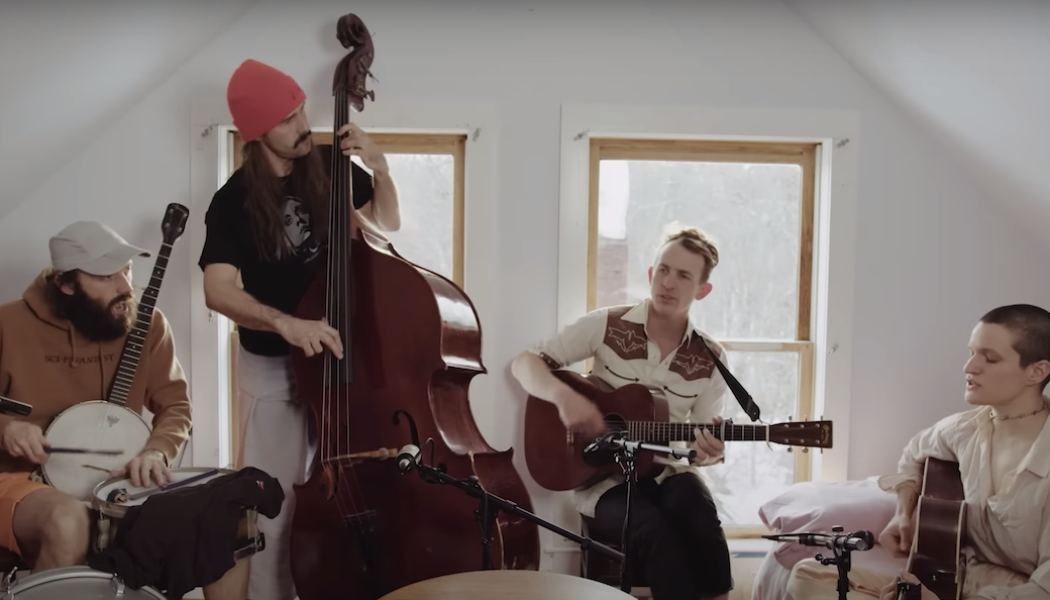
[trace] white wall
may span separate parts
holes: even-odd
[[[505,427],[484,429],[494,447],[520,446],[521,393],[506,369],[514,354],[554,329],[556,321],[560,105],[565,102],[859,110],[862,114],[854,307],[851,478],[893,469],[899,446],[924,423],[961,407],[962,369],[970,327],[983,312],[1004,302],[1045,302],[1050,286],[1043,272],[1042,248],[996,209],[995,200],[977,193],[966,172],[953,164],[787,8],[775,1],[709,5],[668,2],[644,8],[635,3],[607,4],[601,9],[533,2],[509,8],[478,2],[384,2],[319,4],[263,3],[252,9],[45,183],[16,211],[0,223],[0,250],[7,259],[5,299],[15,298],[47,259],[47,237],[75,218],[96,218],[110,223],[135,243],[153,249],[159,242],[156,225],[168,201],[189,202],[190,104],[201,99],[223,99],[229,74],[246,57],[262,60],[291,73],[309,93],[311,112],[330,112],[330,75],[343,52],[334,39],[336,17],[353,8],[376,34],[376,103],[441,101],[491,104],[498,120],[497,198],[467,200],[496,202],[495,271],[498,307],[485,334],[485,359],[495,383],[492,398],[472,398],[479,415],[505,414]],[[196,262],[184,240],[178,244],[159,304],[173,322],[181,360],[188,366],[190,312],[187,285]],[[532,489],[537,512],[548,515],[550,494]],[[152,262],[138,270],[144,282]]]

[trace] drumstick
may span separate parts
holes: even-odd
[[[128,497],[129,502],[135,500],[157,493],[171,490],[209,477],[219,472],[219,469],[214,469],[186,479],[168,484],[155,488],[151,488],[139,493],[133,494]]]
[[[384,459],[398,455],[399,450],[396,448],[381,448],[377,450],[360,452],[341,455],[330,458],[329,461],[340,461],[346,459],[354,460],[355,459]]]
[[[45,448],[45,452],[52,453],[86,454],[106,455],[115,456],[122,454],[122,450],[95,449],[79,448],[53,447]]]

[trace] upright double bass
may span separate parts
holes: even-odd
[[[359,461],[354,459],[377,449],[419,444],[427,461],[443,465],[449,475],[460,478],[475,477],[483,488],[532,512],[530,496],[512,462],[513,450],[497,451],[486,443],[473,418],[468,393],[472,377],[487,372],[481,360],[481,330],[473,303],[454,282],[400,257],[388,240],[351,228],[351,164],[333,139],[331,192],[327,224],[328,264],[303,297],[295,315],[304,319],[324,319],[340,333],[345,353],[341,360],[327,351],[309,358],[293,347],[292,364],[301,399],[309,405],[319,441],[309,481],[295,488],[291,559],[293,576],[300,600],[373,599],[416,581],[482,568],[481,530],[475,516],[479,501],[453,486],[427,484],[414,473],[402,474],[394,460]],[[369,31],[359,17],[350,13],[338,20],[338,40],[351,52],[340,61],[334,76],[334,132],[349,122],[351,104],[360,113],[366,96],[375,99],[364,83],[375,54]],[[538,569],[539,539],[537,525],[501,511],[493,524],[489,558],[492,569]]]

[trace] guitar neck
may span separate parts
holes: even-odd
[[[158,254],[149,284],[143,293],[138,307],[136,324],[127,336],[107,401],[121,405],[126,405],[144,345],[151,323],[161,284],[165,273],[172,247],[171,243],[164,242]]]
[[[691,442],[695,439],[694,430],[698,428],[705,429],[722,441],[768,441],[768,427],[764,425],[740,424],[724,424],[716,425],[708,423],[693,424],[689,423],[636,421],[627,421],[628,434],[631,438],[636,439]]]

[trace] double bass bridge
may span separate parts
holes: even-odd
[[[378,519],[378,514],[376,510],[371,509],[360,512],[342,515],[345,526],[356,534],[362,534],[365,532],[371,532],[375,530]]]

